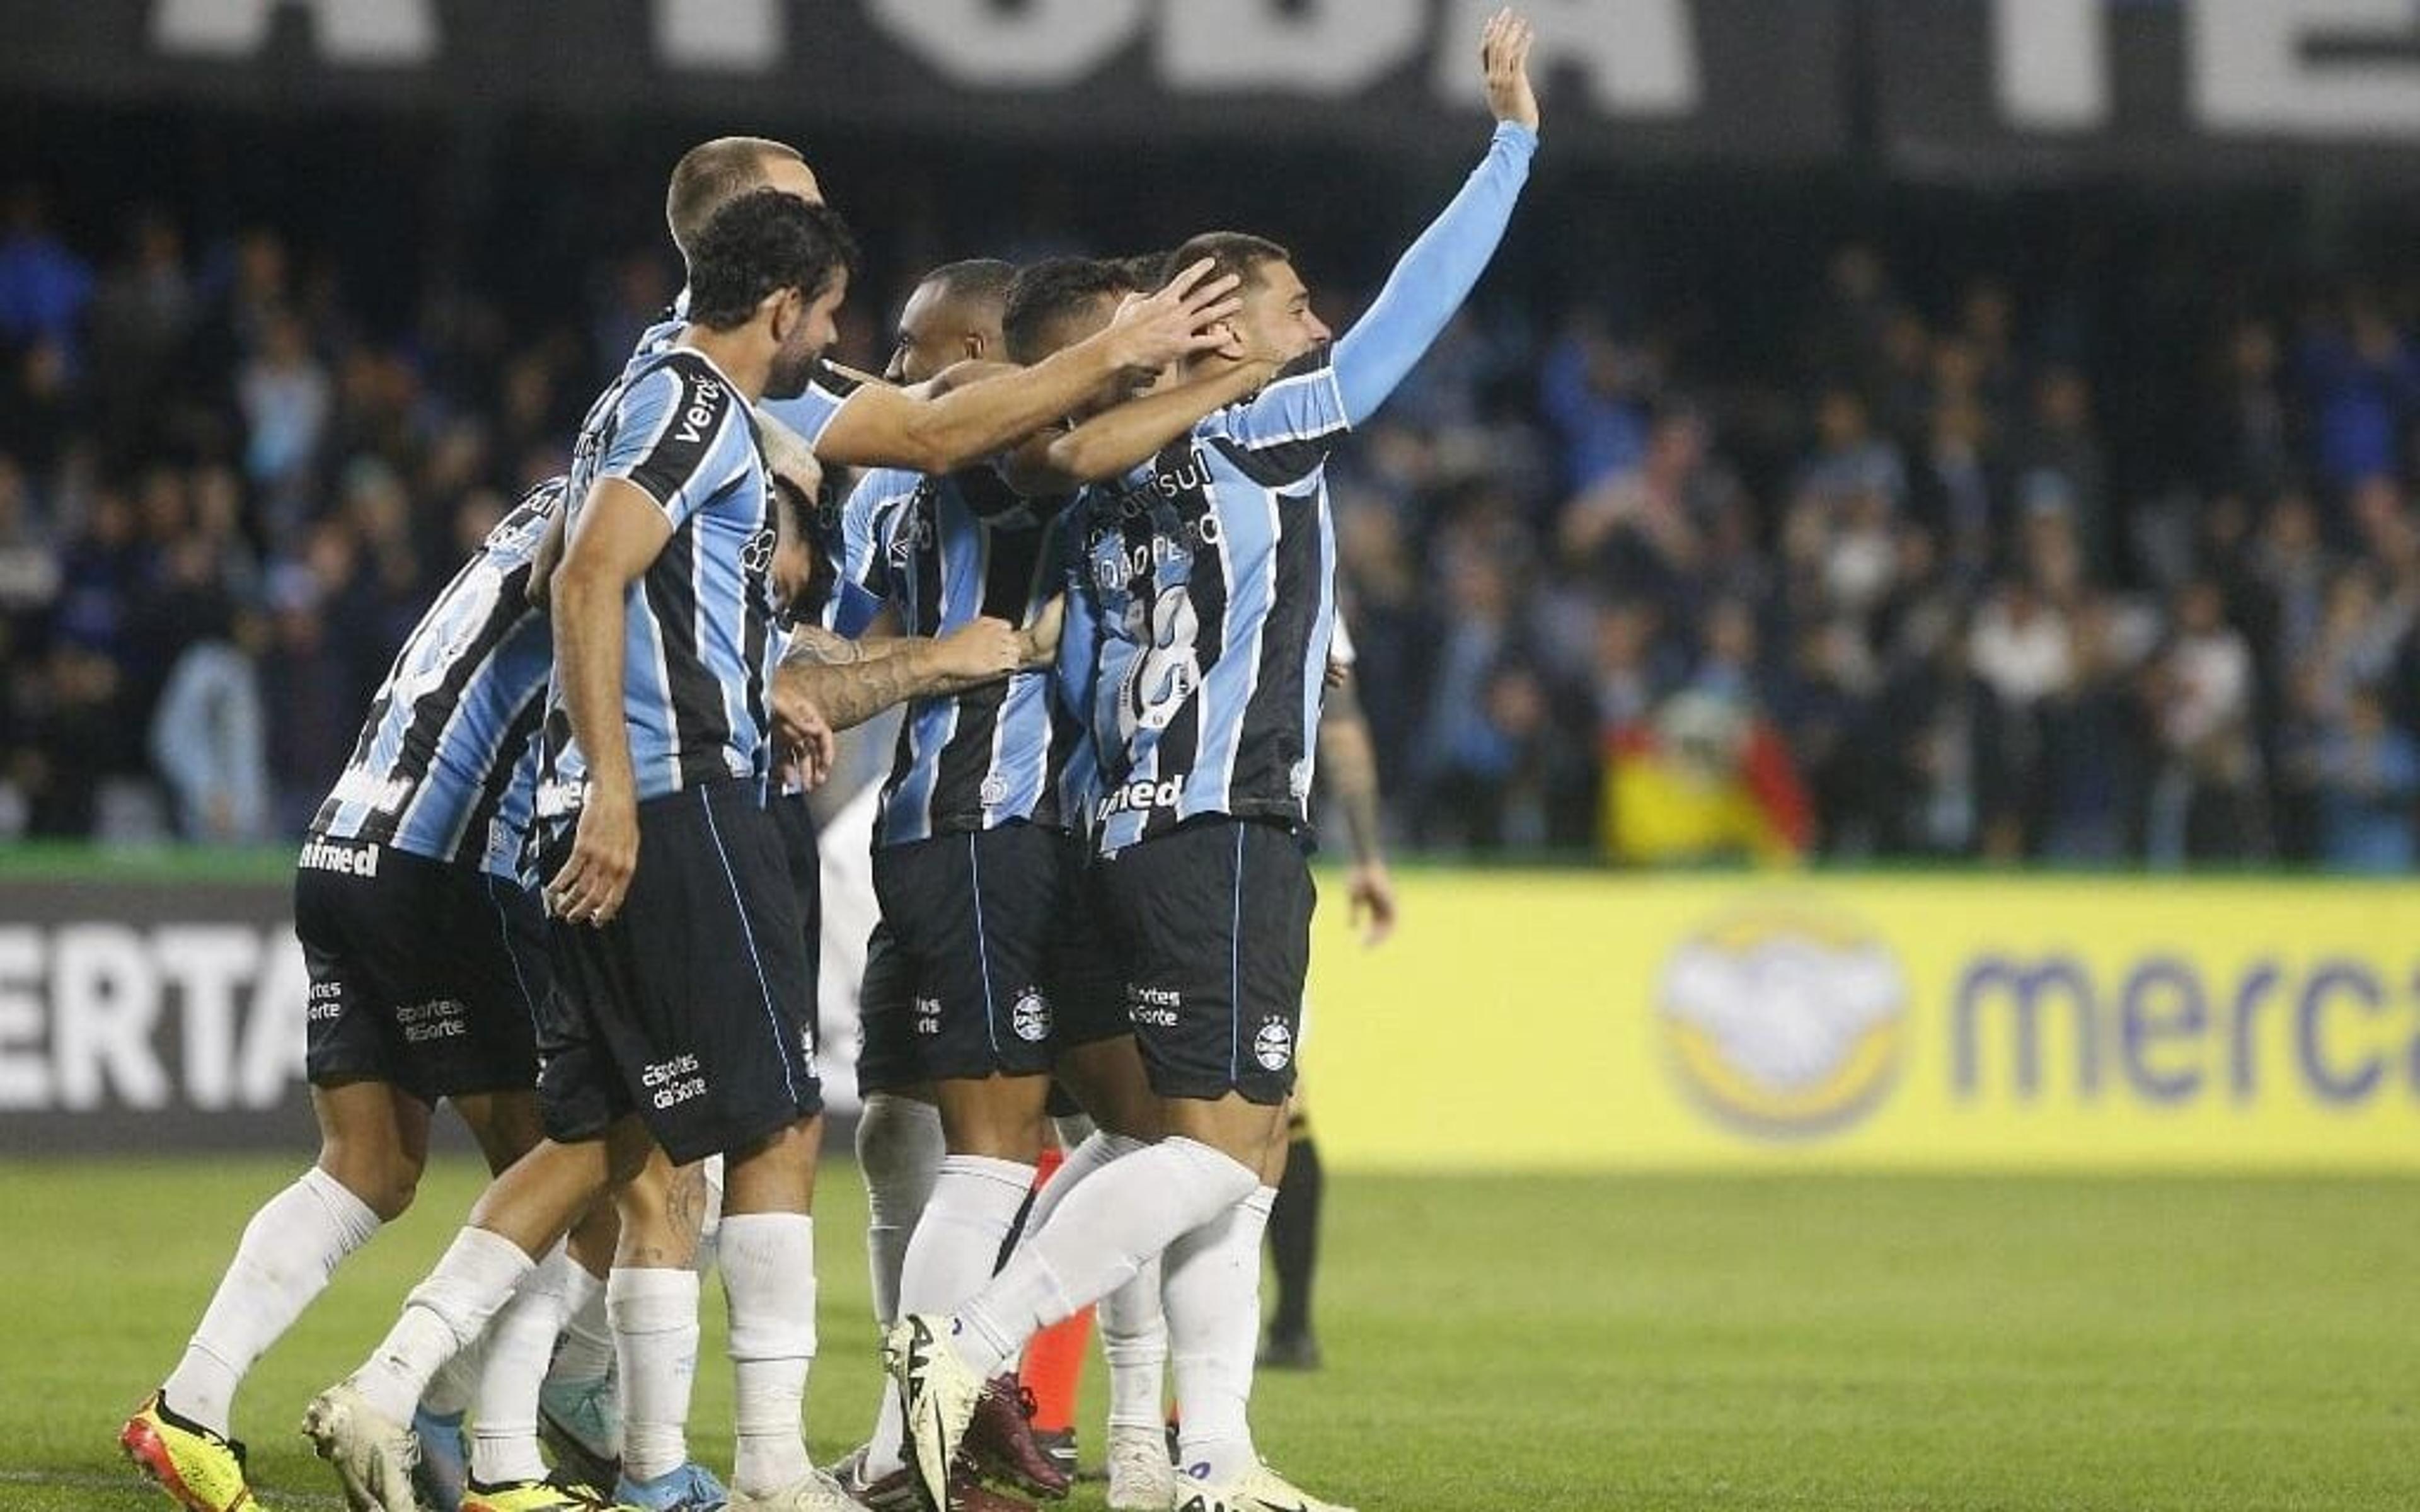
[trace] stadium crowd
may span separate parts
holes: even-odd
[[[1636,316],[1619,297],[1526,303],[1511,279],[1458,324],[1335,471],[1338,530],[1365,702],[1384,758],[1390,823],[1413,844],[1446,850],[1583,849],[1639,863],[1739,853],[2102,863],[2304,862],[2357,871],[2410,868],[2420,838],[2420,286],[2333,282],[2307,301],[2182,297],[2181,347],[2146,356],[2085,319],[2090,268],[2021,278],[1987,266],[1908,291],[1906,260],[1852,241],[1811,258],[1793,329],[1743,333],[1699,313]],[[147,211],[89,245],[56,231],[37,191],[7,197],[0,251],[0,835],[264,841],[300,835],[402,635],[523,484],[558,470],[579,409],[674,289],[660,254],[601,261],[584,285],[584,326],[444,285],[421,289],[408,332],[373,332],[341,256],[301,253],[265,227],[190,243],[173,215]],[[856,294],[847,359],[877,369],[894,289]]]

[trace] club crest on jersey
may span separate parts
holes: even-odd
[[[1876,1106],[1895,1081],[1905,1039],[1909,990],[1903,971],[1889,949],[1856,921],[1830,910],[1795,905],[1755,908],[1722,918],[1684,940],[1667,961],[1657,988],[1659,1020],[1672,1072],[1698,1103],[1723,1122],[1759,1136],[1802,1137],[1830,1133],[1854,1123]]]
[[[1294,1031],[1282,1019],[1270,1018],[1264,1020],[1255,1035],[1253,1043],[1255,1059],[1263,1069],[1273,1072],[1283,1070],[1292,1061],[1294,1051]]]
[[[1011,1019],[1013,1030],[1019,1039],[1030,1043],[1040,1042],[1048,1037],[1051,1027],[1051,1014],[1047,1001],[1038,990],[1029,987],[1017,996],[1013,1006]]]

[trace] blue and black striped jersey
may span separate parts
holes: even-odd
[[[895,609],[903,633],[923,637],[944,636],[985,615],[1029,626],[1061,589],[1069,517],[1068,499],[1026,500],[987,466],[939,477],[880,469],[862,478],[842,512],[843,581],[833,626],[857,629],[884,605]],[[877,820],[876,844],[892,845],[1020,821],[1062,828],[1074,819],[1062,783],[1081,728],[1052,695],[1050,674],[1030,671],[955,695],[912,700],[906,711]]]
[[[749,402],[706,356],[691,347],[673,347],[638,362],[593,405],[576,445],[570,486],[572,521],[599,480],[625,479],[662,508],[674,532],[657,557],[628,589],[623,706],[638,796],[642,801],[718,779],[765,779],[769,764],[765,691],[776,651],[769,573],[776,537],[772,495],[752,431]],[[559,676],[549,688],[538,805],[540,818],[576,807],[588,764],[574,741]]]
[[[1334,613],[1334,544],[1324,469],[1328,449],[1349,425],[1334,371],[1321,352],[1295,363],[1254,397],[1207,416],[1191,434],[1115,483],[1088,489],[1080,505],[1081,555],[1073,574],[1094,657],[1083,697],[1100,767],[1094,812],[1096,846],[1107,855],[1207,813],[1306,824],[1325,669]]]
[[[380,687],[350,760],[312,823],[313,836],[380,842],[439,862],[475,860],[502,875],[515,875],[535,772],[523,758],[539,717],[552,656],[548,623],[529,603],[528,591],[538,544],[566,500],[566,480],[557,476],[537,486],[499,523],[414,627]]]

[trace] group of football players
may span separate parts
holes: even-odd
[[[681,160],[666,201],[688,286],[584,418],[568,475],[541,484],[487,537],[404,644],[298,861],[295,922],[310,973],[307,1070],[322,1137],[319,1162],[256,1211],[178,1365],[120,1431],[126,1453],[192,1512],[238,1512],[252,1502],[231,1410],[240,1380],[358,1248],[411,1202],[438,1099],[455,1103],[496,1175],[364,1365],[310,1403],[303,1428],[363,1512],[1010,1507],[1067,1492],[1066,1468],[1036,1447],[1019,1404],[1016,1364],[1032,1335],[1096,1304],[1111,1371],[1110,1505],[1221,1512],[1323,1508],[1260,1459],[1246,1416],[1259,1341],[1261,1247],[1287,1153],[1312,908],[1308,802],[1340,630],[1325,459],[1397,386],[1473,288],[1510,222],[1537,141],[1528,23],[1504,11],[1486,23],[1481,58],[1497,126],[1485,157],[1348,332],[1333,337],[1282,245],[1217,231],[1153,258],[951,263],[917,285],[886,382],[826,362],[858,252],[800,154],[764,138],[720,137]],[[881,914],[862,973],[860,1144],[888,1381],[869,1441],[830,1471],[809,1463],[802,1404],[815,1337],[817,837],[804,799],[833,762],[834,733],[904,703],[895,760],[874,813],[871,882]],[[688,1452],[702,1256],[710,1249],[727,1297],[737,1450],[727,1485]],[[1359,869],[1355,901],[1388,912],[1382,874]],[[1035,1188],[1055,1113],[1064,1161]],[[1173,1379],[1174,1442],[1163,1434],[1163,1371]]]

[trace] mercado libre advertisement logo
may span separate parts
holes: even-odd
[[[1657,988],[1658,1019],[1671,1068],[1694,1101],[1723,1122],[1761,1137],[1800,1138],[1831,1134],[1857,1122],[1883,1100],[1897,1080],[1905,1043],[1909,989],[1901,964],[1884,942],[1854,918],[1830,908],[1794,903],[1731,913],[1685,938],[1665,962]]]

